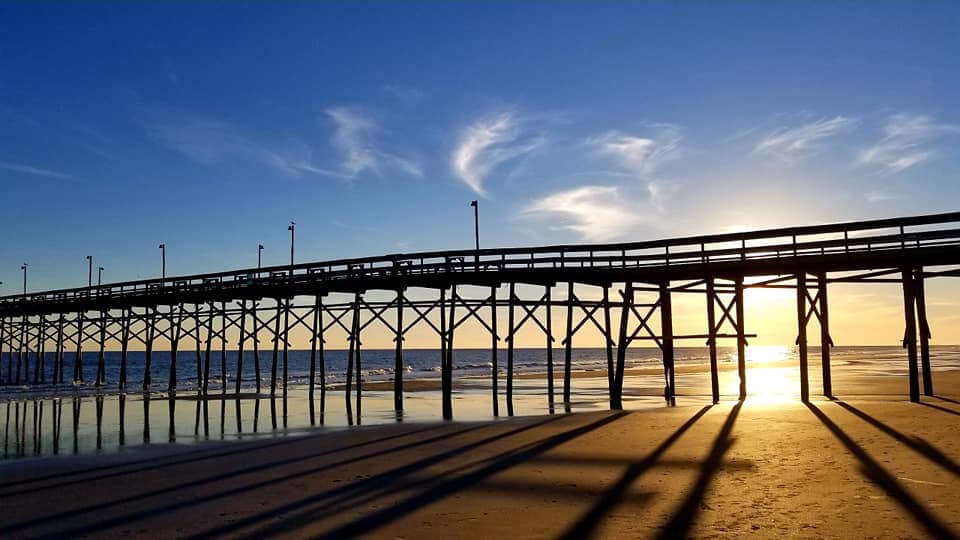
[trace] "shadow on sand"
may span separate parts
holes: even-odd
[[[863,474],[876,485],[885,491],[890,498],[895,501],[913,517],[916,522],[935,538],[951,539],[956,537],[950,528],[931,513],[918,501],[887,471],[845,432],[823,412],[811,403],[805,403],[807,407],[821,422],[847,449],[851,454],[859,460]]]

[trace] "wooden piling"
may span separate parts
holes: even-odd
[[[508,311],[508,320],[507,347],[507,369],[506,396],[508,416],[514,416],[513,393],[514,350],[514,313],[515,283],[511,282],[509,286]]]
[[[204,396],[203,402],[207,402],[206,397],[208,395],[209,387],[211,356],[214,323],[213,318],[213,305],[211,304],[208,309],[206,321],[206,334],[202,383],[202,392]],[[199,338],[199,329],[198,336]]]
[[[445,420],[451,420],[453,416],[452,401],[452,379],[455,323],[455,311],[458,298],[456,285],[451,285],[451,291],[449,317],[449,323],[447,327],[446,351],[441,368],[442,390],[442,415]],[[443,309],[443,300],[441,295],[441,318],[444,314]]]
[[[799,271],[796,276],[796,294],[798,325],[798,336],[796,342],[798,349],[800,368],[801,401],[807,403],[809,399],[808,361],[807,340],[807,319],[806,315],[807,307],[807,298],[806,275],[804,271]]]
[[[576,298],[574,292],[574,284],[572,281],[568,283],[568,289],[566,311],[566,334],[564,354],[564,370],[563,393],[563,401],[568,404],[570,403],[571,393],[572,346],[573,340],[573,305]]]
[[[614,380],[613,337],[613,332],[609,298],[609,290],[611,285],[605,285],[603,288],[603,297],[602,299],[604,315],[604,330],[605,348],[607,364],[608,388],[608,398],[611,409],[614,409]]]
[[[282,301],[280,298],[276,298],[276,306],[275,323],[273,339],[273,350],[271,374],[271,389],[270,394],[271,398],[274,398],[276,394],[277,374],[277,368],[279,349],[280,329],[282,305]]]
[[[622,410],[622,374],[624,370],[626,353],[628,345],[627,338],[627,327],[634,296],[633,284],[630,282],[625,283],[619,328],[617,354],[617,359],[611,392],[611,410]]]
[[[246,337],[246,299],[241,299],[241,308],[239,324],[239,332],[237,354],[237,372],[235,390],[235,394],[240,394],[242,385],[243,375],[243,366],[244,348]],[[311,393],[312,391],[312,378],[311,380]]]
[[[143,381],[143,391],[148,392],[152,384],[152,357],[156,326],[156,319],[155,317],[157,309],[155,305],[147,308],[148,315],[146,332],[147,336],[145,347],[145,365]]]
[[[720,399],[718,357],[717,359],[717,334],[715,310],[716,296],[714,278],[710,277],[706,279],[707,313],[708,336],[707,343],[709,351],[711,382],[711,388],[713,403],[719,403]]]
[[[40,315],[38,323],[37,350],[37,355],[34,368],[34,384],[41,382],[45,382],[44,355],[45,329],[45,323],[46,319],[45,315]],[[102,336],[100,341],[103,341]]]
[[[226,336],[227,328],[226,307],[225,302],[221,302],[220,315],[221,313],[221,327],[219,335],[220,339],[221,365],[220,376],[221,374],[221,394],[225,395],[227,391],[227,371],[226,348],[227,341]],[[222,405],[220,409],[224,409]]]
[[[83,311],[80,311],[77,316],[77,326],[76,353],[74,362],[73,379],[73,383],[82,383],[82,376],[83,372],[82,367],[82,344],[84,340],[84,315]]]
[[[737,353],[739,384],[739,399],[742,400],[746,399],[746,343],[744,317],[744,308],[743,297],[744,295],[743,276],[737,276],[735,279],[735,295],[737,326]]]
[[[916,339],[917,329],[915,313],[915,287],[911,270],[904,268],[901,272],[904,304],[905,326],[903,345],[908,351],[909,396],[911,402],[920,402],[918,374],[917,343]]]
[[[666,377],[666,384],[665,399],[670,406],[676,406],[675,375],[675,362],[673,328],[671,292],[669,286],[669,282],[665,281],[660,283],[659,287],[662,349],[663,361]]]
[[[552,290],[552,286],[548,285],[545,288],[545,293],[544,297],[545,301],[546,350],[547,362],[547,383],[548,405],[552,414],[555,401],[554,390],[554,373],[553,356],[552,315],[551,296]]]
[[[360,313],[360,304],[363,296],[358,294],[355,306],[355,338],[354,342],[355,354],[356,396],[357,424],[361,424],[362,410],[362,360],[361,356],[362,338],[362,327]]]
[[[348,336],[349,346],[347,367],[345,376],[346,376],[345,392],[346,406],[352,410],[351,400],[353,369],[355,350],[355,345],[358,340],[357,336],[359,325],[359,312],[360,292],[355,292],[352,310],[352,317],[350,331]]]
[[[127,381],[127,363],[129,343],[129,308],[125,308],[122,313],[121,326],[121,363],[119,379],[119,385],[121,392],[125,390]],[[60,363],[62,369],[62,356]],[[62,381],[62,371],[61,373],[61,383]],[[61,337],[62,339],[62,330]]]
[[[492,286],[490,295],[491,313],[491,367],[492,404],[493,416],[499,416],[498,379],[499,362],[498,357],[497,311],[496,286]]]
[[[282,395],[283,401],[282,405],[284,422],[286,423],[287,415],[288,379],[289,371],[288,367],[289,361],[289,340],[290,324],[289,320],[293,298],[285,298],[284,319],[283,346],[283,382]]]
[[[394,406],[395,412],[400,413],[403,411],[403,381],[404,377],[403,354],[403,313],[404,309],[403,305],[404,295],[403,289],[398,289],[396,299],[397,309],[395,333],[394,339],[395,343],[394,386],[393,384],[394,398]]]
[[[833,397],[832,386],[831,353],[831,348],[834,344],[830,335],[828,294],[826,272],[820,272],[817,276],[817,282],[819,297],[820,325],[821,335],[821,357],[823,390],[825,397]]]
[[[309,381],[308,379],[308,393],[311,409],[313,411],[313,404],[315,384],[316,359],[317,355],[317,341],[318,329],[320,318],[320,296],[316,294],[313,310],[313,316],[311,329],[310,352]]]
[[[108,313],[105,311],[100,311],[99,340],[99,345],[96,376],[95,381],[96,386],[102,386],[105,382],[105,356],[106,334],[108,317]]]
[[[929,342],[931,334],[927,318],[925,298],[925,286],[922,267],[918,267],[915,271],[914,284],[915,282],[915,299],[919,331],[920,343],[920,363],[924,394],[928,396],[934,395],[932,379],[932,371],[930,361],[930,353]]]
[[[323,304],[322,297],[318,297],[317,309],[318,311],[318,336],[317,341],[318,357],[320,368],[320,402],[321,424],[323,424],[323,419],[325,411],[326,377],[325,354],[324,355],[325,344],[323,318]]]
[[[171,308],[169,324],[170,356],[170,362],[168,382],[168,392],[175,393],[177,389],[177,380],[178,376],[177,363],[177,358],[179,347],[179,343],[182,333],[183,305],[179,304]],[[174,309],[177,313],[174,319]]]
[[[260,323],[258,306],[255,299],[251,301],[251,314],[253,318],[253,331],[251,335],[253,343],[254,366],[255,376],[255,388],[258,395],[261,393],[261,371],[259,351],[259,339],[261,327]]]

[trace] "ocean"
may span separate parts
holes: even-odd
[[[441,421],[440,393],[436,390],[406,391],[403,414],[394,412],[392,391],[364,389],[361,410],[357,410],[354,394],[348,407],[343,389],[330,388],[321,405],[318,390],[311,401],[308,391],[310,351],[289,351],[287,398],[282,400],[282,378],[276,398],[269,397],[272,351],[261,351],[261,394],[255,392],[254,354],[245,353],[241,392],[236,393],[236,353],[212,351],[209,398],[199,400],[196,351],[178,353],[177,393],[172,400],[167,394],[170,352],[154,352],[150,392],[142,392],[144,353],[129,352],[127,392],[119,392],[120,353],[109,352],[104,356],[108,384],[98,388],[94,383],[98,353],[83,353],[84,383],[59,385],[7,384],[0,387],[0,445],[4,459],[118,451],[160,444],[192,444],[204,441],[299,435],[325,429],[395,422]],[[556,399],[552,405],[547,399],[545,377],[516,378],[514,400],[516,415],[607,409],[606,352],[601,348],[575,348],[572,355],[572,369],[577,372],[597,372],[595,377],[574,377],[571,404],[561,404],[561,380],[556,381]],[[454,421],[493,420],[490,378],[492,364],[489,350],[459,349],[454,353]],[[748,348],[748,395],[775,396],[782,399],[798,399],[798,359],[795,347],[753,346]],[[903,377],[905,390],[907,367],[906,352],[898,347],[835,347],[831,352],[834,377],[864,376]],[[624,405],[627,409],[663,407],[663,377],[658,368],[625,378]],[[440,350],[404,350],[404,381],[434,381],[439,378]],[[684,404],[710,402],[709,372],[694,368],[677,374],[679,401]],[[365,383],[392,380],[394,373],[394,350],[362,350],[362,377]],[[546,349],[516,349],[515,373],[520,375],[546,372]],[[934,371],[960,370],[960,346],[932,346],[931,361]],[[346,350],[325,352],[328,389],[345,380]],[[662,365],[659,349],[629,349],[626,368],[657,368]],[[710,362],[707,348],[677,348],[676,366],[702,366]],[[505,399],[506,351],[500,350],[499,415],[507,415]],[[727,398],[735,396],[736,371],[722,371],[722,392]],[[812,347],[809,354],[812,389],[819,384],[819,348]],[[734,348],[719,348],[720,367],[737,363]],[[4,354],[0,364],[5,382],[15,369],[16,361]],[[563,348],[553,350],[555,377],[562,377]],[[64,376],[68,381],[73,371],[74,354],[65,356]],[[49,382],[54,357],[48,354],[45,360]],[[226,389],[220,374],[224,358],[227,366]],[[282,353],[277,374],[282,376]],[[35,359],[31,356],[31,378]]]

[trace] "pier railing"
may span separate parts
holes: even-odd
[[[0,297],[0,311],[21,310],[28,304],[41,305],[123,299],[135,301],[139,298],[184,294],[226,293],[240,289],[300,285],[333,286],[346,280],[373,282],[387,278],[394,281],[417,276],[471,274],[492,276],[506,271],[641,269],[683,267],[766,261],[795,261],[801,258],[834,255],[852,257],[894,253],[898,251],[960,246],[960,212],[931,215],[698,236],[651,241],[624,243],[555,245],[551,246],[400,253],[381,256],[323,261],[113,283],[96,286],[54,290]]]

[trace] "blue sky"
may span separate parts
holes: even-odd
[[[641,239],[700,232],[956,210],[960,195],[960,68],[960,6],[949,2],[736,3],[575,2],[481,3],[72,3],[0,2],[0,183],[2,187],[0,292],[19,290],[21,262],[30,263],[30,289],[85,285],[87,254],[93,254],[109,281],[158,276],[160,241],[168,245],[168,274],[202,272],[255,264],[257,243],[266,244],[265,263],[283,263],[288,255],[287,222],[296,220],[298,261],[472,245],[471,199],[480,198],[482,244],[486,246]]]

